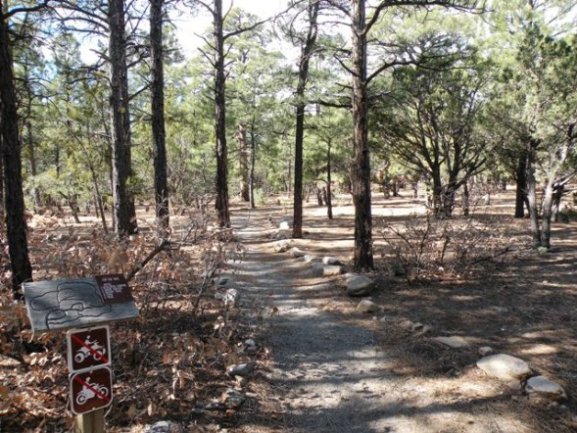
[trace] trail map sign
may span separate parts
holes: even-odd
[[[101,366],[110,365],[110,359],[111,353],[109,331],[108,325],[94,328],[77,330],[72,330],[67,333],[68,351],[68,367],[71,372],[76,372]]]
[[[88,371],[73,373],[70,377],[71,407],[73,414],[80,415],[110,406],[112,402],[112,374],[109,367],[103,366]]]
[[[122,275],[105,275],[93,278],[41,281],[37,282],[23,283],[24,296],[33,331],[61,330],[95,325],[111,321],[134,318],[138,316],[138,311],[131,294],[130,288]]]

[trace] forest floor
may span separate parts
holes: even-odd
[[[169,420],[189,432],[270,433],[484,432],[561,433],[577,431],[577,294],[575,268],[577,261],[577,222],[555,224],[552,252],[538,255],[529,248],[528,221],[512,219],[512,194],[496,194],[489,204],[475,207],[473,217],[440,222],[427,219],[423,205],[411,198],[375,199],[373,210],[376,291],[370,297],[379,307],[378,313],[364,314],[355,310],[359,299],[346,296],[343,276],[319,277],[313,264],[274,249],[288,233],[277,227],[291,203],[284,197],[250,211],[238,203],[233,208],[233,236],[225,246],[193,230],[196,226],[174,219],[175,233],[188,232],[179,250],[160,254],[133,282],[134,294],[141,311],[139,320],[115,324],[112,328],[116,396],[107,418],[108,432],[142,432],[159,420]],[[27,328],[24,308],[12,305],[4,292],[0,307],[0,432],[60,432],[70,428],[73,418],[63,413],[68,397],[63,335],[33,336]],[[36,280],[129,271],[151,247],[145,231],[129,245],[113,245],[89,223],[77,224],[57,218],[44,218],[31,227],[31,247]],[[334,219],[327,220],[324,207],[305,205],[304,239],[290,240],[291,245],[315,257],[337,257],[349,270],[353,243],[353,211],[346,197],[334,204]],[[570,398],[554,404],[531,398],[520,385],[489,378],[475,366],[482,345],[523,359],[537,372],[562,385]],[[220,262],[219,276],[230,277],[241,298],[238,309],[225,310],[202,274]],[[226,367],[252,361],[256,368],[247,379],[227,376]],[[432,340],[437,336],[463,336],[471,346],[454,350]],[[247,399],[238,407],[226,407],[226,394],[235,388]],[[258,353],[248,356],[242,349],[247,337],[257,341]]]

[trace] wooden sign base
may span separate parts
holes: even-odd
[[[86,414],[78,415],[76,418],[76,433],[105,433],[105,421],[104,423],[105,407]]]

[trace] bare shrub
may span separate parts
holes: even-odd
[[[385,243],[381,250],[381,256],[385,259],[388,271],[394,275],[404,275],[409,283],[437,278],[447,274],[462,275],[472,272],[481,265],[485,266],[494,263],[507,253],[528,247],[528,245],[520,244],[518,239],[514,239],[496,230],[497,224],[497,217],[486,216],[480,217],[465,217],[457,219],[435,219],[430,212],[423,216],[412,216],[400,224],[382,224],[380,233]]]

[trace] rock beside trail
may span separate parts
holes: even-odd
[[[325,265],[334,265],[334,266],[343,264],[337,259],[338,258],[327,256],[326,256],[322,258],[322,263]]]
[[[484,357],[490,354],[494,351],[492,347],[488,346],[483,346],[478,349],[478,351],[479,355]]]
[[[337,276],[343,273],[343,270],[341,266],[335,265],[328,265],[323,267],[323,276]]]
[[[244,353],[250,356],[254,356],[256,355],[258,351],[258,347],[256,343],[253,339],[246,339],[243,344],[239,344],[239,348],[238,353]]]
[[[346,290],[348,295],[354,297],[367,296],[371,294],[375,288],[375,282],[370,278],[363,275],[358,275],[352,274],[347,278],[346,285]]]
[[[564,389],[558,384],[554,382],[543,376],[535,376],[528,379],[525,389],[528,394],[534,395],[548,399],[555,400],[566,399],[567,395]]]
[[[180,433],[183,431],[180,425],[170,421],[160,421],[148,426],[144,429],[144,433]]]
[[[315,255],[309,254],[307,254],[303,257],[305,262],[308,263],[316,262],[320,261],[319,257]]]
[[[232,377],[237,376],[245,377],[250,375],[254,371],[255,365],[253,361],[248,363],[238,364],[232,365],[227,368],[227,374]]]
[[[372,301],[367,299],[362,299],[359,303],[356,308],[356,310],[362,313],[372,313],[376,312],[380,310],[380,308],[377,304]]]
[[[220,290],[215,293],[214,297],[219,300],[223,301],[224,305],[227,306],[232,307],[236,306],[238,302],[240,297],[239,292],[235,289],[229,289],[225,290]]]
[[[430,325],[426,325],[420,322],[411,322],[413,321],[407,319],[400,322],[399,325],[403,328],[411,331],[417,334],[418,335],[423,335],[429,333],[433,330],[431,326]]]
[[[517,379],[523,379],[527,377],[531,374],[531,370],[529,366],[525,361],[507,354],[498,354],[483,357],[476,363],[479,368],[489,375],[495,377],[506,380]]]
[[[280,230],[288,230],[292,229],[293,223],[293,222],[292,218],[284,218],[282,219],[281,219],[278,226]]]
[[[434,337],[433,340],[451,348],[456,349],[465,348],[471,346],[465,338],[458,336],[454,336],[446,337],[440,336],[442,337]]]
[[[307,254],[306,253],[296,247],[293,247],[290,251],[291,256],[296,258],[303,257]]]
[[[291,246],[291,242],[287,240],[282,240],[274,245],[274,251],[277,253],[284,253],[290,250]]]

